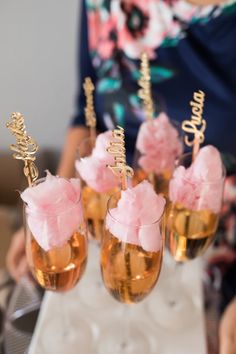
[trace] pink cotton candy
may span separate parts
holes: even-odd
[[[114,219],[108,214],[106,218],[106,228],[116,237],[121,241],[123,242],[141,246],[139,238],[139,235],[138,228],[120,223],[118,222]]]
[[[88,186],[98,192],[107,192],[115,188],[120,184],[118,179],[107,166],[109,164],[114,165],[114,157],[106,150],[109,144],[112,139],[112,134],[111,130],[106,132],[98,135],[95,146],[93,150],[91,155],[76,161],[75,166],[82,179],[86,182]]]
[[[157,175],[167,171],[172,171],[174,168],[175,161],[178,156],[180,156],[183,150],[183,145],[179,137],[178,131],[171,123],[168,117],[165,113],[161,113],[158,117],[152,121],[147,121],[142,124],[139,131],[136,144],[136,148],[139,150],[142,155],[139,160],[139,165],[148,173],[154,172]]]
[[[80,161],[76,161],[76,168],[80,175],[83,180],[86,181],[87,185],[97,192],[103,193],[111,190],[118,186],[118,182],[117,177],[107,168],[103,161],[99,160],[92,156],[88,156],[90,157],[85,158]]]
[[[204,147],[200,150],[194,163],[192,166],[192,169],[191,174],[193,178],[200,179],[204,181],[216,181],[222,178],[222,162],[221,157],[219,151],[213,146],[209,145],[205,147]]]
[[[58,177],[56,177],[48,173],[45,181],[35,186],[27,188],[21,195],[22,200],[27,204],[26,209],[27,219],[28,225],[34,237],[40,246],[46,251],[54,247],[60,247],[67,241],[78,228],[83,219],[82,209],[80,199],[81,190],[79,179],[72,179],[68,180]]]
[[[134,187],[121,192],[121,197],[116,208],[111,209],[106,218],[106,228],[116,237],[123,242],[125,242],[137,245],[143,248],[145,251],[156,252],[161,249],[162,241],[160,227],[160,222],[157,222],[161,217],[163,213],[166,201],[162,196],[158,196],[155,192],[152,185],[147,181],[143,181]]]
[[[106,131],[106,132],[99,134],[96,139],[96,143],[92,153],[92,155],[100,160],[106,161],[107,164],[111,164],[114,163],[114,158],[111,154],[107,152],[107,149],[110,144],[111,141],[114,140],[112,135],[112,131]]]
[[[149,252],[155,252],[161,249],[162,245],[162,239],[160,229],[160,224],[158,223],[153,225],[152,225],[149,227],[144,227],[140,229],[139,234],[140,245],[141,245],[143,249]]]
[[[177,202],[189,209],[194,210],[211,210],[215,213],[219,212],[221,208],[224,183],[223,172],[223,167],[220,154],[216,148],[210,145],[200,148],[200,150],[195,160],[188,169],[180,165],[175,171],[169,186],[169,197],[171,201],[175,203]]]

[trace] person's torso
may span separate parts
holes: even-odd
[[[156,109],[156,113],[163,110],[167,112],[171,119],[179,121],[190,118],[191,112],[189,102],[192,98],[193,92],[200,89],[205,92],[206,96],[204,110],[204,117],[207,121],[206,142],[214,144],[223,151],[227,151],[236,155],[236,8],[235,2],[227,3],[220,7],[209,6],[201,8],[191,5],[184,1],[131,0],[127,1],[115,0],[105,1],[87,0],[87,15],[90,53],[97,77],[96,94],[96,104],[98,117],[102,122],[104,129],[108,129],[117,124],[126,127],[128,150],[132,151],[140,123],[144,120],[142,105],[138,96],[138,84],[140,61],[140,56],[143,51],[147,52],[150,58],[152,91]]]

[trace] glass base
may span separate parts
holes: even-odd
[[[199,316],[199,307],[201,307],[201,303],[199,303],[198,299],[200,295],[196,286],[199,282],[197,274],[193,275],[195,267],[189,265],[174,262],[167,250],[166,252],[165,263],[163,267],[163,274],[161,274],[160,280],[157,291],[149,297],[147,304],[147,310],[149,315],[158,326],[176,332],[181,331],[194,325]],[[196,283],[191,285],[191,281]]]
[[[116,311],[117,303],[107,292],[102,281],[98,266],[93,268],[94,272],[90,272],[89,276],[82,280],[80,285],[78,288],[78,297],[83,305],[85,305],[89,309],[97,310],[102,311],[106,313],[110,311]]]
[[[56,342],[57,354],[78,354],[78,343],[80,343],[80,347],[83,348],[83,352],[89,353],[93,352],[92,346],[93,338],[92,328],[88,322],[78,317],[76,312],[72,318],[72,314],[68,319],[61,317],[53,318],[47,322],[46,327],[43,333],[44,334],[41,339],[42,347],[42,352],[46,354],[51,354],[55,352],[55,344]]]
[[[145,332],[145,327],[142,329],[137,326],[134,322],[125,323],[125,320],[112,324],[110,323],[101,328],[101,334],[97,346],[98,350],[97,353],[100,354],[145,354],[151,354],[151,346],[148,337]]]

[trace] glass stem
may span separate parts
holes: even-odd
[[[62,301],[60,301],[62,313],[62,320],[63,326],[65,330],[66,333],[67,331],[70,327],[71,321],[70,322],[70,317],[66,307],[65,294],[61,293],[63,294],[60,294],[61,299],[60,300]]]
[[[128,285],[126,291],[127,304],[123,303],[123,318],[124,324],[121,331],[121,336],[120,349],[121,349],[120,353],[126,353],[126,350],[129,344],[130,338],[130,310],[131,305],[128,303],[132,297],[132,294],[130,285]],[[128,279],[130,279],[132,275],[131,265],[130,258],[130,252],[126,252],[126,249],[124,254],[125,260],[126,275]]]
[[[129,345],[129,340],[130,342],[131,335],[130,330],[131,332],[130,323],[131,305],[127,304],[123,304],[123,316],[124,324],[121,331],[120,351],[120,354],[126,353],[126,350]]]
[[[176,296],[176,292],[175,291],[181,284],[183,280],[183,266],[184,266],[182,262],[175,262],[174,264],[173,273],[174,271],[174,276],[171,282],[170,287],[170,291],[168,295],[168,300],[170,308],[171,307],[176,307],[179,301],[179,296]]]
[[[130,252],[125,252],[125,258],[126,274],[128,279],[131,279],[132,274],[131,267],[130,256]],[[129,283],[127,286],[129,300],[132,296],[131,287]]]

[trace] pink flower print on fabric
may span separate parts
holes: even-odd
[[[113,0],[111,3],[111,11],[112,15],[117,17],[118,47],[124,51],[126,55],[132,58],[139,58],[143,51],[147,52],[150,58],[155,58],[155,49],[160,46],[164,39],[168,36],[176,36],[180,29],[172,18],[172,11],[170,11],[170,7],[163,1],[150,0],[142,1],[137,0],[123,1],[117,1]]]
[[[89,42],[90,50],[96,50],[102,59],[108,59],[111,57],[115,47],[115,41],[111,38],[114,31],[116,27],[116,20],[111,16],[107,17],[107,19],[102,21],[102,15],[100,11],[96,10],[97,11],[90,11],[88,14],[88,21],[89,25],[88,28],[89,38]]]
[[[187,24],[203,18],[207,18],[214,10],[214,16],[216,17],[221,14],[224,8],[235,2],[235,0],[227,0],[216,6],[212,5],[202,6],[198,6],[184,0],[163,1],[151,0],[110,0],[110,10],[108,10],[102,1],[92,0],[88,0],[88,26],[90,49],[98,52],[102,59],[106,59],[111,58],[116,48],[124,51],[127,56],[133,59],[139,59],[142,52],[145,51],[151,59],[156,57],[156,49],[162,45],[163,41],[167,38],[183,38],[186,34],[185,29]]]
[[[101,25],[100,17],[100,13],[97,9],[96,11],[89,11],[88,14],[88,26],[89,44],[90,50],[93,51],[97,49],[98,43],[98,36],[100,31]]]

